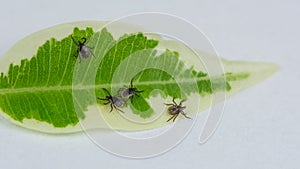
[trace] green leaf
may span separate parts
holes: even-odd
[[[211,76],[203,69],[196,68],[197,65],[188,66],[183,56],[192,54],[182,48],[182,44],[174,41],[169,41],[154,37],[148,37],[141,33],[132,33],[123,35],[117,39],[108,29],[100,27],[105,23],[97,22],[83,22],[54,27],[34,34],[19,42],[1,58],[0,97],[0,107],[2,111],[1,115],[21,126],[35,130],[51,133],[67,133],[81,130],[79,121],[89,128],[99,128],[108,127],[103,123],[108,122],[111,127],[122,130],[138,130],[149,129],[165,125],[169,115],[165,113],[159,117],[164,101],[153,105],[152,99],[161,98],[168,100],[168,98],[192,99],[195,94],[201,97],[200,108],[196,107],[189,114],[209,108],[212,93],[226,91],[229,96],[268,77],[278,69],[276,65],[267,63],[239,62],[233,62],[222,60],[226,73]],[[140,96],[127,101],[128,106],[124,109],[125,115],[116,111],[109,113],[110,106],[96,99],[98,97],[104,98],[108,95],[102,90],[106,87],[114,96],[125,86],[129,85],[131,79],[133,79],[134,86],[143,91]],[[88,39],[87,45],[95,56],[91,56],[86,59],[77,60],[74,56],[77,50],[77,45],[71,40],[71,34],[77,42],[83,37]],[[135,119],[145,122],[158,118],[150,124],[138,124],[130,120]],[[209,60],[216,58],[201,52],[197,52],[200,56]],[[30,43],[37,44],[24,49],[24,44]],[[100,115],[96,108],[100,108],[100,113],[103,119],[95,120]],[[133,32],[137,28],[132,26]],[[50,32],[50,36],[44,36]],[[101,31],[93,32],[97,29]]]

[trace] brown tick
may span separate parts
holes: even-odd
[[[179,114],[181,114],[186,118],[191,119],[191,118],[187,116],[183,110],[187,107],[182,105],[182,103],[186,100],[181,100],[179,104],[178,105],[175,101],[175,98],[172,99],[173,103],[169,103],[165,104],[167,103],[164,104],[170,107],[168,107],[168,112],[172,117],[167,120],[167,122],[168,122],[173,119],[173,123],[174,122],[176,118],[177,118]]]
[[[81,59],[85,59],[91,56],[92,54],[95,58],[95,56],[91,50],[93,48],[85,45],[85,44],[87,40],[85,37],[84,37],[80,39],[84,41],[80,42],[82,41],[75,41],[75,40],[72,35],[71,37],[73,41],[77,46],[77,51],[75,55],[75,57],[81,56],[78,58],[80,59],[79,62],[81,62]]]
[[[110,104],[111,109],[110,112],[112,112],[113,108],[114,108],[123,113],[125,113],[120,109],[118,108],[121,107],[125,105],[126,105],[125,101],[120,98],[121,97],[116,96],[112,96],[108,90],[104,88],[103,89],[107,94],[108,95],[104,98],[97,98],[100,100],[108,101],[103,104],[105,105]]]

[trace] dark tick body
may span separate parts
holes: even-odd
[[[81,62],[81,59],[85,59],[91,56],[92,54],[95,58],[95,56],[92,52],[91,50],[92,48],[90,47],[85,45],[85,44],[87,40],[85,37],[84,37],[80,39],[84,41],[80,42],[82,41],[77,41],[77,43],[73,37],[72,35],[71,37],[73,41],[77,46],[77,51],[75,55],[75,57],[81,56],[79,57],[80,61],[78,62]]]
[[[168,112],[172,117],[167,120],[167,122],[168,122],[173,119],[173,123],[174,122],[176,118],[177,118],[179,114],[181,114],[186,118],[191,119],[191,118],[187,116],[183,110],[187,107],[186,106],[182,106],[182,103],[186,100],[181,100],[179,104],[178,105],[175,101],[175,98],[172,99],[173,103],[166,104],[165,102],[165,105],[169,106],[168,108]]]
[[[103,88],[103,89],[107,94],[108,95],[104,98],[97,98],[100,100],[108,101],[103,104],[105,105],[110,104],[111,109],[110,112],[112,112],[113,108],[114,108],[123,113],[124,113],[123,111],[118,108],[118,107],[122,107],[122,106],[126,105],[125,101],[120,98],[121,97],[115,96],[111,96],[110,92],[107,89]]]
[[[121,96],[124,98],[129,99],[133,99],[134,96],[140,97],[139,93],[143,92],[143,90],[139,90],[135,87],[133,85],[133,77],[130,82],[130,86],[125,88],[122,88],[121,91]]]

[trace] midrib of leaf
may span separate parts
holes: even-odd
[[[12,88],[0,89],[0,93],[2,94],[17,93],[28,92],[32,93],[42,91],[59,91],[64,90],[68,91],[73,90],[88,90],[93,89],[112,88],[118,88],[122,87],[128,84],[122,83],[113,83],[111,84],[107,84],[87,85],[80,85],[80,84],[72,86],[72,85],[63,86],[59,86],[39,87],[39,86],[27,88]],[[164,85],[169,84],[188,83],[194,83],[195,81],[210,80],[211,78],[207,76],[205,77],[189,78],[177,79],[176,81],[172,79],[171,80],[159,81],[148,81],[138,82],[140,81],[135,82],[135,85],[139,86],[140,85]],[[237,77],[245,74],[246,73],[242,73],[238,74],[231,74],[232,77]],[[213,77],[214,79],[221,78],[225,78],[222,76],[218,77]],[[241,80],[243,79],[238,79]]]

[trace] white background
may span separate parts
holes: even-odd
[[[300,59],[300,25],[299,21],[300,11],[300,1],[294,0],[219,0],[194,0],[174,1],[157,0],[146,1],[136,0],[126,1],[100,0],[90,1],[86,0],[78,1],[71,0],[62,2],[59,0],[43,1],[10,0],[1,2],[0,18],[1,22],[0,41],[0,56],[4,54],[12,45],[22,38],[32,33],[48,27],[62,23],[84,20],[110,20],[138,12],[162,12],[177,15],[186,19],[201,29],[210,39],[218,51],[220,55],[228,59],[239,60],[266,61],[274,62],[280,65],[281,69],[275,76],[227,100],[226,109],[221,124],[213,137],[205,145],[198,145],[199,128],[195,128],[189,136],[178,146],[166,154],[153,158],[141,160],[135,160],[120,158],[103,151],[97,147],[82,133],[71,135],[53,136],[29,131],[15,126],[0,118],[0,168],[7,169],[27,168],[33,169],[60,168],[64,169],[95,168],[123,168],[138,169],[168,168],[177,169],[182,168],[225,169],[292,169],[300,168],[300,112],[298,108],[299,102],[300,73],[299,69]]]

